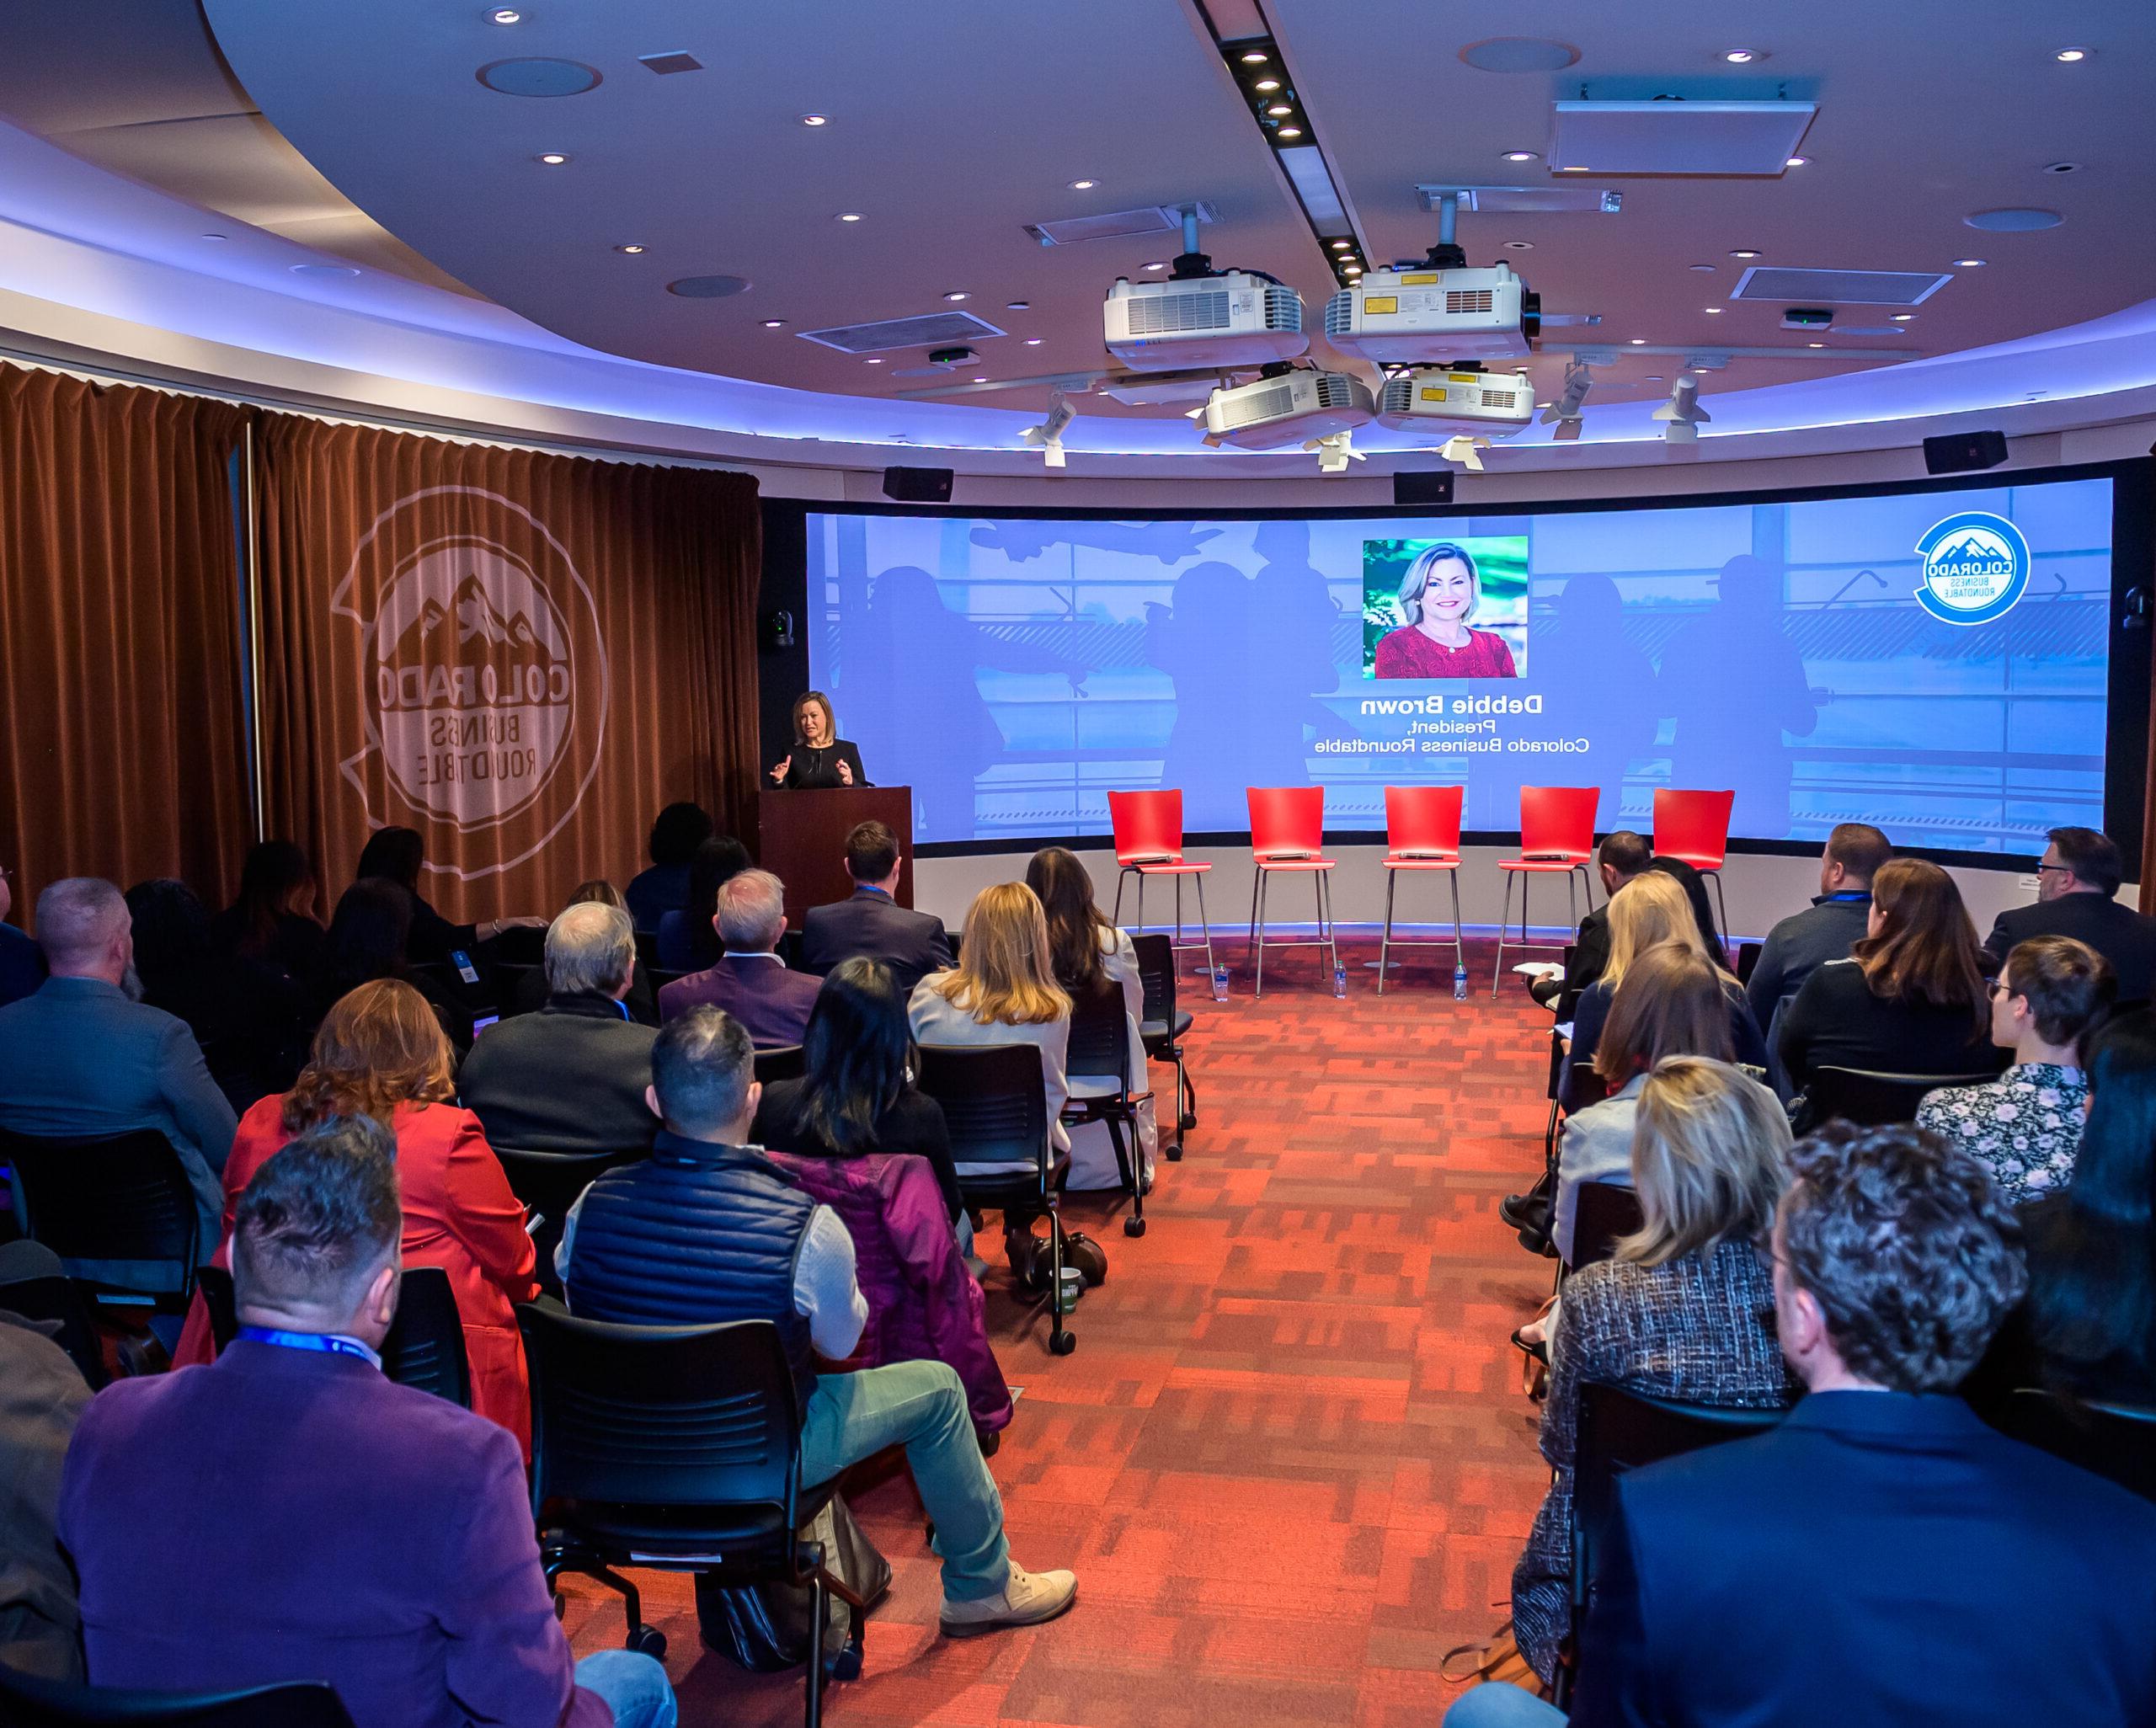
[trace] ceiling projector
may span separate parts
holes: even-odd
[[[1326,307],[1325,333],[1333,348],[1382,364],[1508,360],[1526,357],[1540,327],[1540,301],[1507,264],[1483,268],[1401,264],[1365,274],[1354,285],[1335,293]]]
[[[1420,366],[1388,379],[1377,400],[1376,420],[1385,427],[1413,434],[1449,436],[1465,433],[1494,440],[1511,437],[1529,425],[1534,411],[1532,382],[1525,376]]]
[[[1360,381],[1345,375],[1283,367],[1249,385],[1215,389],[1204,406],[1189,415],[1193,419],[1203,418],[1208,445],[1230,444],[1250,450],[1268,450],[1325,438],[1369,423],[1373,417],[1372,394]]]
[[[1109,290],[1104,306],[1105,342],[1109,352],[1128,366],[1139,371],[1177,370],[1196,366],[1252,367],[1295,358],[1306,351],[1309,338],[1303,333],[1302,302],[1295,291],[1259,272],[1230,270],[1138,284],[1119,278]]]

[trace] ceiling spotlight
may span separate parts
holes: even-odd
[[[849,211],[839,213],[835,219],[843,223],[858,223],[864,219],[862,213]]]
[[[1807,165],[1810,158],[1799,155],[1788,157],[1785,162],[1785,167],[1794,168]]]
[[[1534,249],[1534,243],[1520,240],[1514,240],[1502,243],[1503,249],[1523,250]]]
[[[1253,87],[1260,93],[1269,93],[1278,91],[1282,88],[1281,81],[1276,78],[1268,77],[1257,81]]]
[[[1043,339],[1033,338],[1025,339],[1025,345],[1031,346],[1041,345]]]
[[[557,166],[566,164],[570,159],[568,154],[557,152],[541,153],[536,159],[544,165]]]
[[[1166,261],[1150,261],[1143,266],[1145,271],[1155,273],[1166,270],[1168,267]]]
[[[870,357],[864,360],[864,365],[878,365],[883,363],[881,358]]]
[[[490,8],[487,14],[488,21],[496,25],[505,26],[515,24],[522,21],[523,13],[515,8],[504,6]]]
[[[1358,264],[1349,262],[1343,266],[1343,273],[1351,275],[1358,275],[1363,273],[1363,267]]]
[[[1097,184],[1097,180],[1087,178],[1083,178],[1070,182],[1070,190],[1085,191],[1094,189]]]
[[[1331,248],[1337,251],[1347,251],[1352,249],[1352,241],[1346,239],[1335,239],[1330,243]]]
[[[1826,344],[1822,342],[1812,341],[1806,345],[1810,349],[1817,349],[1824,348]]]
[[[773,329],[782,328],[785,321],[778,318],[772,318],[762,321],[762,327],[768,329]]]
[[[1738,248],[1732,250],[1729,255],[1738,259],[1753,259],[1760,256],[1759,250],[1752,248]]]
[[[970,381],[976,384],[985,384],[990,381],[986,376],[976,376]]]
[[[1045,467],[1057,471],[1067,466],[1061,436],[1077,416],[1059,389],[1052,393],[1048,415],[1042,424],[1025,429],[1021,435],[1023,443],[1043,451]]]
[[[1698,402],[1699,378],[1688,372],[1678,376],[1672,387],[1668,402],[1652,413],[1650,419],[1665,423],[1664,439],[1668,443],[1689,443],[1697,441],[1699,425],[1710,422],[1711,417]]]
[[[1268,116],[1277,118],[1286,117],[1294,112],[1292,104],[1283,102],[1279,102],[1268,106],[1265,111]]]
[[[1291,125],[1284,125],[1278,129],[1278,136],[1283,139],[1290,140],[1300,138],[1303,135],[1302,128]]]
[[[1953,260],[1954,268],[1965,269],[1984,267],[1987,261],[1978,258],[1966,258]]]
[[[2062,63],[2077,63],[2084,61],[2089,56],[2091,51],[2079,47],[2068,47],[2057,51],[2054,56],[2056,61]]]
[[[1502,159],[1514,163],[1524,163],[1536,159],[1538,153],[1534,152],[1524,150],[1515,150],[1503,152]]]
[[[1554,440],[1568,441],[1578,439],[1583,424],[1582,403],[1593,383],[1591,368],[1583,361],[1567,362],[1561,397],[1556,403],[1540,403],[1541,424],[1554,425]]]
[[[1630,339],[1630,345],[1646,345],[1646,339],[1640,338]]]
[[[1719,315],[1724,309],[1720,307],[1708,307],[1704,308],[1705,312],[1710,315]]]
[[[643,245],[637,243],[625,243],[617,246],[614,248],[616,252],[627,255],[639,255],[644,253],[646,248]]]
[[[822,127],[829,123],[828,116],[816,113],[808,113],[798,116],[799,123],[807,127]]]
[[[1892,322],[1907,322],[1911,321],[1916,317],[1915,313],[1904,313],[1892,315]]]
[[[1721,56],[1726,62],[1735,65],[1750,64],[1766,57],[1762,51],[1749,49],[1734,49],[1724,52]]]
[[[1269,56],[1262,51],[1252,50],[1243,53],[1240,57],[1242,63],[1248,65],[1258,65],[1265,63]]]
[[[966,291],[953,291],[945,293],[942,296],[947,302],[962,302],[969,298],[969,292]]]

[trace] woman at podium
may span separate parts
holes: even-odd
[[[833,713],[828,697],[819,691],[808,691],[798,696],[792,710],[793,744],[788,755],[768,771],[772,783],[783,789],[824,789],[868,785],[856,744],[836,737]]]

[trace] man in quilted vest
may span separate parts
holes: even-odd
[[[1031,1574],[1010,1560],[999,1494],[979,1451],[960,1378],[943,1362],[909,1361],[849,1374],[817,1375],[814,1359],[843,1360],[855,1350],[868,1313],[857,1283],[854,1245],[837,1216],[795,1188],[747,1138],[759,1099],[749,1033],[723,1011],[702,1006],[664,1027],[654,1047],[650,1104],[663,1123],[650,1159],[608,1172],[589,1187],[567,1219],[556,1262],[572,1310],[584,1318],[629,1325],[700,1325],[761,1319],[776,1322],[800,1391],[802,1484],[812,1487],[890,1445],[904,1445],[942,1560],[942,1629],[954,1637],[1047,1621],[1068,1609],[1077,1587],[1070,1571]]]

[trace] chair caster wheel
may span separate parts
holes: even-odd
[[[1125,1218],[1123,1224],[1123,1232],[1128,1237],[1141,1237],[1146,1234],[1147,1222],[1144,1218]]]
[[[860,1678],[864,1668],[863,1640],[857,1635],[850,1639],[838,1655],[827,1667],[829,1678],[836,1682],[849,1682]]]
[[[1183,1159],[1183,1149],[1180,1143],[1173,1143],[1165,1149],[1163,1155],[1168,1161],[1179,1162]]]
[[[1178,1116],[1178,1128],[1182,1132],[1187,1133],[1198,1126],[1198,1118],[1195,1112],[1186,1112]]]
[[[667,1642],[664,1634],[648,1624],[638,1626],[629,1635],[627,1646],[631,1651],[650,1656],[656,1660],[664,1658]]]
[[[1052,1334],[1049,1341],[1049,1349],[1054,1356],[1068,1356],[1075,1351],[1077,1341],[1074,1334],[1065,1331],[1060,1334]]]

